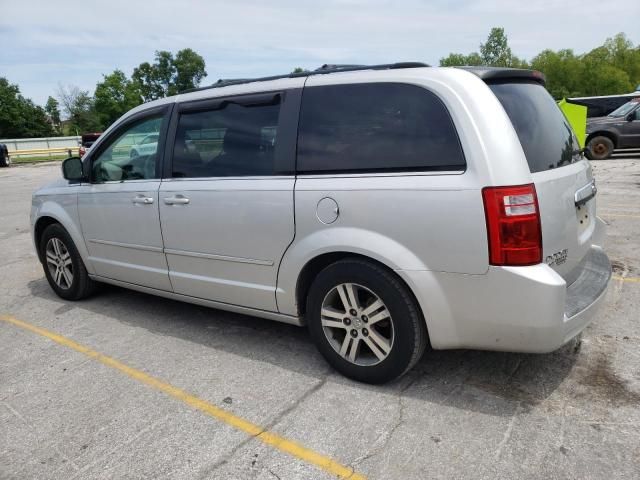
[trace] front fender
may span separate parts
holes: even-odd
[[[55,200],[48,196],[34,197],[32,205],[32,235],[37,253],[38,249],[35,237],[36,226],[38,221],[46,217],[52,218],[62,225],[71,237],[78,251],[89,274],[94,274],[93,267],[89,261],[89,257],[82,233],[79,227],[79,220],[77,206],[77,194],[67,194],[65,195],[56,195]]]
[[[298,315],[298,309],[296,301],[296,288],[300,272],[308,262],[323,254],[342,252],[357,254],[371,258],[396,271],[406,269],[428,270],[427,266],[414,254],[404,246],[393,239],[376,232],[359,228],[338,227],[334,228],[318,230],[307,235],[300,239],[296,238],[283,257],[280,266],[276,294],[277,304],[280,312],[289,315]]]

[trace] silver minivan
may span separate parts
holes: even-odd
[[[605,293],[611,274],[609,259],[603,250],[604,224],[596,215],[595,184],[591,170],[567,121],[545,88],[542,74],[529,70],[480,68],[430,68],[422,64],[405,63],[373,66],[325,66],[315,71],[253,80],[230,81],[141,105],[124,115],[99,138],[84,159],[70,158],[63,163],[63,179],[34,192],[31,218],[35,245],[51,288],[63,299],[80,300],[108,283],[156,295],[308,327],[315,344],[330,364],[344,375],[364,382],[381,383],[402,375],[416,363],[428,345],[435,350],[464,348],[541,353],[556,350],[585,329]],[[155,139],[144,152],[137,147],[146,137]]]

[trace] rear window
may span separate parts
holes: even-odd
[[[544,87],[539,83],[497,83],[488,85],[500,101],[511,121],[518,136],[526,157],[531,173],[562,167],[580,159],[579,146],[568,122],[553,99]]]
[[[411,85],[388,83],[371,83],[309,87],[304,89],[300,119],[298,143],[297,170],[302,173],[341,172],[353,172],[453,170],[465,170],[466,164],[455,127],[445,106],[436,95],[423,88]]]

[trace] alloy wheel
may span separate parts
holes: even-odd
[[[329,291],[323,301],[321,311],[321,322],[324,333],[332,348],[346,360],[356,365],[363,366],[374,366],[387,358],[392,349],[394,340],[394,324],[389,311],[384,303],[376,294],[366,287],[353,283],[342,283]]]
[[[65,290],[70,289],[73,282],[73,265],[70,253],[65,244],[58,238],[52,236],[47,243],[45,250],[47,267],[52,278],[58,287]]]

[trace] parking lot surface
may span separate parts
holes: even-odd
[[[615,270],[604,307],[579,340],[550,355],[531,355],[468,351],[428,352],[414,370],[396,382],[381,387],[358,384],[333,373],[314,348],[305,329],[186,304],[108,286],[89,299],[75,303],[59,300],[48,286],[34,251],[29,232],[30,194],[36,187],[59,177],[59,163],[0,169],[0,438],[0,479],[170,478],[175,479],[311,479],[350,478],[389,479],[464,478],[591,479],[638,478],[640,470],[640,159],[624,156],[593,164],[599,189],[597,210],[608,225],[607,249]]]

